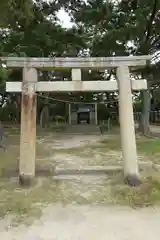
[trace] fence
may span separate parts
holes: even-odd
[[[160,111],[150,111],[150,123],[153,124],[160,125]],[[118,123],[119,121],[119,117],[117,113],[118,112],[111,112],[111,123],[116,122],[114,123]],[[138,123],[140,121],[141,115],[143,113],[139,112],[134,112],[134,119],[135,123]]]
[[[150,111],[150,123],[154,124],[158,124],[156,125],[160,124],[160,111]],[[135,122],[139,122],[141,117],[141,112],[135,112],[134,114],[134,118]]]
[[[104,120],[98,120],[98,125],[108,125],[109,128],[110,124],[111,126],[119,124],[119,117],[117,112],[111,112],[109,118]],[[160,111],[150,111],[150,123],[153,124],[160,125]],[[141,112],[134,112],[134,119],[135,123],[139,123],[140,121],[141,116]],[[58,124],[63,124],[61,123],[68,124],[68,121],[65,120],[61,121],[62,119],[59,121],[59,118],[58,121],[55,122]]]

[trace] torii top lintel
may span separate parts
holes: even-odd
[[[64,68],[97,68],[101,69],[106,68],[116,68],[120,66],[125,66],[123,65],[130,67],[138,68],[144,66],[149,62],[151,61],[152,57],[151,55],[145,55],[141,56],[134,56],[112,57],[106,57],[84,58],[78,58],[80,57],[72,58],[39,58],[33,57],[35,58],[23,57],[2,57],[1,59],[6,62],[7,67],[12,68],[22,68],[26,67],[31,68],[45,69]]]

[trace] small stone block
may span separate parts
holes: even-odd
[[[81,69],[72,69],[72,80],[75,81],[81,81]]]

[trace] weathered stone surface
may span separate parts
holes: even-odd
[[[11,57],[1,58],[6,62],[8,67],[16,68],[25,67],[46,68],[98,68],[114,68],[122,65],[129,66],[142,66],[146,65],[146,61],[152,59],[152,56],[148,55],[143,55],[145,56],[134,56],[114,57],[107,57],[87,58],[37,58]]]
[[[53,82],[46,82],[42,81],[35,84],[36,91],[39,92],[87,92],[103,92],[110,91],[108,92],[116,91],[118,90],[118,86],[117,81],[78,81],[73,80],[75,81],[69,81],[63,82],[65,81]],[[6,82],[6,91],[9,92],[21,92],[22,90],[22,82]],[[133,90],[143,90],[147,89],[147,84],[146,80],[131,80],[131,85]]]

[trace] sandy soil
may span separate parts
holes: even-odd
[[[49,206],[45,211],[41,219],[36,222],[28,228],[24,226],[19,226],[19,228],[9,230],[5,232],[1,231],[1,239],[6,240],[48,240],[98,240],[107,240],[105,239],[114,240],[141,240],[143,239],[148,240],[159,239],[160,233],[159,223],[160,213],[160,209],[151,209],[135,210],[127,208],[117,207],[106,207],[76,206],[68,206],[64,207],[59,205]]]
[[[70,134],[66,134],[62,135],[58,134],[58,135],[51,134],[47,137],[43,138],[37,140],[37,142],[41,143],[45,143],[46,144],[48,148],[57,149],[67,149],[81,147],[92,144],[96,144],[101,140],[105,138],[106,138],[106,136],[100,135],[75,135],[77,136]]]

